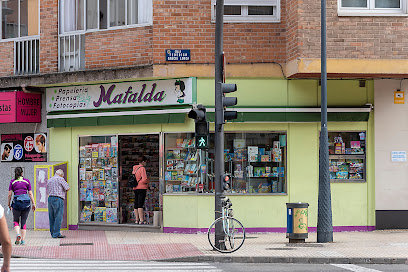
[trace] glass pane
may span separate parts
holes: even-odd
[[[107,20],[108,22],[107,13],[107,0],[99,0],[99,24],[100,24],[99,28],[102,29],[107,29]]]
[[[342,0],[342,7],[354,7],[367,8],[367,0]]]
[[[94,137],[80,137],[79,154],[79,198],[81,211],[79,221],[82,222],[105,222],[118,223],[118,190],[119,186],[118,181],[118,173],[117,156],[118,142],[116,136],[96,136]]]
[[[273,15],[273,7],[271,6],[248,6],[248,15]]]
[[[201,151],[196,150],[195,147],[194,134],[190,133],[173,133],[171,134],[166,134],[165,139],[165,166],[164,164],[165,192],[168,193],[191,192],[202,192],[208,190],[208,185],[205,181],[208,177],[200,171],[200,165],[205,165],[205,162],[201,164],[200,160],[204,160],[205,156],[201,156]]]
[[[234,6],[225,5],[224,8],[224,15],[241,15],[241,6],[232,5]]]
[[[86,0],[76,0],[76,30],[84,30],[84,1]]]
[[[98,25],[98,0],[87,0],[86,4],[87,22],[87,29],[97,29]]]
[[[26,1],[21,1],[20,3],[20,7],[21,11],[20,12],[21,24],[20,35],[23,36],[27,36],[38,35],[38,23],[39,25],[38,7],[39,1],[37,0],[30,0]]]
[[[110,27],[119,26],[125,25],[125,15],[126,17],[125,10],[126,0],[110,0],[109,10],[110,14]]]
[[[375,8],[400,8],[400,0],[376,0],[375,3]]]
[[[2,37],[3,39],[12,38],[18,37],[18,1],[16,0],[12,0],[8,1],[2,1]]]
[[[365,168],[366,132],[328,132],[329,154],[329,159],[330,163],[329,167],[330,175],[330,179],[338,181],[345,180],[359,180],[361,181],[365,179]]]
[[[127,17],[128,23],[129,24],[137,24],[138,22],[138,0],[128,0],[128,6],[127,13],[128,19]]]

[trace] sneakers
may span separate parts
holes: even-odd
[[[21,246],[26,245],[25,241],[23,240],[21,240],[20,245],[23,245]]]
[[[15,244],[18,245],[19,245],[21,240],[21,236],[19,233],[16,238]]]

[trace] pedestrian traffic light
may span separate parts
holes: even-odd
[[[195,121],[195,144],[197,149],[208,149],[209,129],[209,125],[206,119],[206,107],[200,104],[199,105],[195,105],[192,110],[188,113],[188,117],[194,119]]]
[[[223,174],[222,177],[222,186],[223,190],[229,190],[231,187],[231,181],[232,183],[231,175],[229,174]]]
[[[237,111],[228,111],[227,112],[226,107],[231,106],[233,106],[237,104],[237,97],[225,97],[225,94],[237,91],[237,85],[235,84],[231,84],[221,83],[221,90],[223,94],[223,104],[222,102],[223,108],[223,120],[230,120],[237,119]]]

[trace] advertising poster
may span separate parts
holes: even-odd
[[[29,133],[25,134],[1,134],[1,162],[47,162],[47,152],[46,145],[47,133]]]

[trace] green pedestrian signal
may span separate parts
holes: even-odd
[[[208,149],[208,135],[199,135],[195,136],[195,141],[196,149]]]

